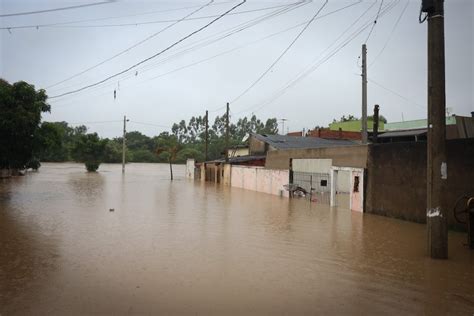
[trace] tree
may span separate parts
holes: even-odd
[[[344,114],[339,120],[333,119],[333,123],[341,122],[345,122],[349,121],[360,120],[357,117],[350,114],[346,117]]]
[[[0,78],[0,149],[0,168],[11,169],[24,169],[27,165],[29,161],[34,160],[35,149],[38,139],[37,133],[41,122],[41,116],[43,112],[50,112],[50,106],[47,102],[47,95],[43,89],[36,91],[34,86],[22,81],[11,84]]]
[[[106,141],[100,139],[96,133],[92,133],[80,136],[73,149],[73,158],[77,161],[84,162],[86,167],[87,171],[94,172],[98,169],[100,164],[103,160],[106,145]]]
[[[122,144],[114,140],[105,139],[105,146],[104,150],[103,161],[107,163],[118,163],[122,162]],[[128,162],[128,152],[126,152],[126,159]]]
[[[57,123],[47,122],[43,122],[40,127],[37,134],[38,137],[37,148],[35,148],[36,155],[40,161],[63,161],[67,160],[69,155],[67,149],[64,142],[65,136],[65,130],[63,126]]]
[[[173,180],[173,176],[172,163],[177,159],[177,153],[181,150],[182,146],[179,141],[177,135],[171,135],[166,132],[162,132],[157,139],[157,144],[156,154],[160,157],[165,159],[169,162],[170,170],[171,180]]]

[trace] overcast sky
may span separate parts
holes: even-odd
[[[301,6],[286,6],[298,1],[271,1],[249,0],[244,4],[213,24],[156,57],[123,74],[92,88],[49,100],[52,107],[51,113],[44,116],[44,120],[83,123],[91,130],[105,137],[119,136],[122,132],[121,121],[126,114],[130,119],[128,129],[140,131],[148,135],[156,135],[175,122],[210,111],[210,120],[224,113],[225,102],[231,102],[232,121],[254,112],[261,119],[272,117],[288,119],[286,126],[292,131],[327,125],[335,118],[350,114],[361,116],[361,98],[360,56],[362,44],[367,40],[369,70],[368,101],[370,114],[374,104],[380,104],[382,114],[390,121],[426,118],[427,54],[427,23],[418,24],[420,0],[388,0],[382,1],[330,0],[296,42],[261,80],[239,98],[234,100],[257,80],[282,53],[322,6],[325,1],[316,0]],[[211,21],[240,2],[218,0],[178,23],[174,23],[209,1],[120,1],[76,8],[67,7],[97,3],[92,1],[0,0],[0,43],[0,76],[10,82],[23,80],[45,89],[51,97],[95,83],[121,71],[157,53]],[[474,5],[472,0],[446,0],[445,6],[447,106],[452,114],[469,115],[474,109],[474,32],[473,27]],[[89,71],[85,71],[167,27],[164,31],[123,54]],[[247,25],[248,21],[261,21],[252,26],[221,39],[237,26]],[[373,22],[380,8],[379,17],[371,33],[371,25],[353,36],[363,26]],[[65,9],[35,14],[13,14],[58,8]],[[296,81],[292,80],[305,70],[307,75]],[[271,14],[283,9],[292,9],[275,16]],[[69,80],[63,80],[82,72],[85,72]],[[15,28],[15,26],[33,26],[29,28]]]

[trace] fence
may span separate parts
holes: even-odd
[[[305,197],[309,198],[313,201],[318,202],[322,204],[330,204],[331,178],[329,173],[321,173],[299,172],[294,171],[293,174],[293,179],[292,183],[304,189],[307,193]]]

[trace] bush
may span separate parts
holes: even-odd
[[[101,162],[93,161],[88,161],[84,163],[88,172],[96,172],[99,167],[100,163]]]
[[[36,158],[32,158],[31,161],[30,159],[26,165],[26,168],[28,169],[32,168],[31,169],[35,170],[35,171],[39,169],[41,165],[40,161]]]

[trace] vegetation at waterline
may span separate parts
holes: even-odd
[[[42,113],[50,111],[50,106],[47,102],[47,96],[44,90],[35,90],[34,86],[22,81],[11,84],[0,78],[0,169],[19,170],[29,167],[35,169],[39,168],[38,152],[39,152],[42,144],[39,135],[41,117]]]
[[[184,120],[173,125],[170,132],[161,132],[158,136],[150,137],[137,131],[127,132],[126,137],[127,148],[126,153],[126,162],[133,162],[183,163],[190,157],[202,162],[205,158],[205,117],[192,117],[187,124]],[[42,122],[39,134],[43,145],[39,157],[41,161],[61,162],[66,161],[86,161],[85,157],[79,153],[88,146],[81,146],[77,150],[77,144],[81,144],[85,136],[94,134],[88,134],[85,126],[70,127],[67,122]],[[229,142],[231,146],[243,144],[245,136],[251,133],[275,134],[278,129],[277,122],[275,118],[263,122],[254,115],[249,118],[241,118],[235,123],[229,123]],[[208,160],[216,159],[221,157],[225,147],[225,115],[215,117],[213,125],[209,124],[208,135],[209,142],[208,147]],[[118,163],[122,161],[122,136],[112,139],[99,139],[103,146],[99,160],[106,163]],[[94,150],[89,148],[89,152]]]
[[[75,161],[84,162],[88,171],[96,171],[102,162],[111,163],[118,163],[122,161],[122,138],[118,137],[113,139],[101,138],[95,133],[88,133],[86,126],[71,126],[66,122],[41,122],[41,115],[45,112],[50,112],[51,108],[47,101],[47,96],[44,90],[35,90],[34,86],[23,81],[11,84],[0,78],[0,149],[0,169],[15,170],[20,170],[29,168],[36,169],[40,168],[40,161],[55,162]],[[190,117],[188,123],[184,120],[174,124],[169,132],[161,132],[158,136],[150,137],[137,131],[127,132],[126,137],[127,149],[125,154],[127,162],[159,162],[174,163],[182,163],[190,157],[202,162],[205,158],[205,116]],[[231,146],[243,144],[245,136],[251,133],[274,134],[278,132],[278,127],[276,118],[267,119],[264,123],[253,114],[250,118],[241,118],[235,123],[229,123],[229,142]],[[222,157],[225,146],[226,114],[216,117],[208,129],[208,159],[212,160]]]

